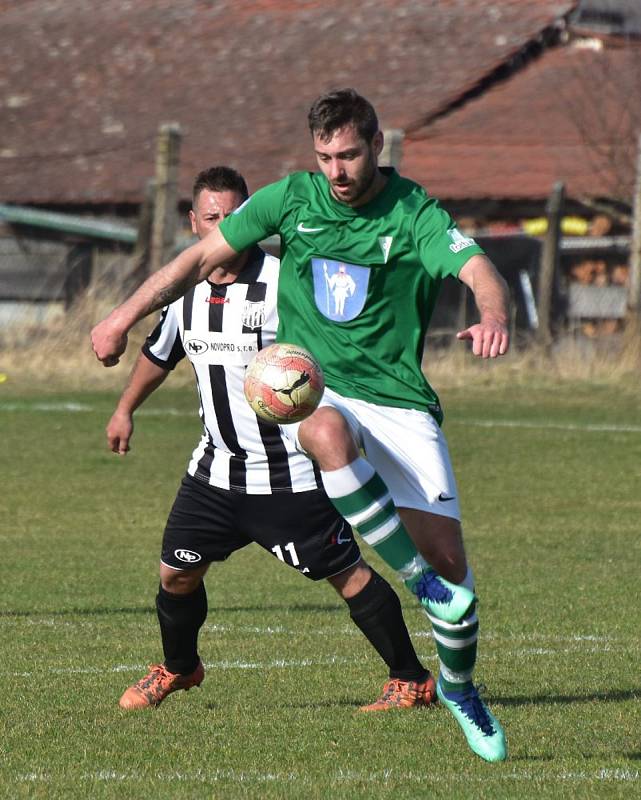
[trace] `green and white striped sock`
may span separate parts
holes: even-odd
[[[455,691],[460,692],[472,686],[472,677],[477,658],[478,620],[475,604],[467,615],[458,622],[454,623],[445,622],[426,612],[432,624],[433,634],[440,663],[439,679],[444,692]],[[474,589],[472,574],[469,570],[463,585],[472,590]]]
[[[333,471],[321,471],[324,487],[329,497],[339,512],[362,537],[380,555],[383,560],[406,580],[418,570],[420,562],[427,567],[402,523],[386,485],[367,460],[361,457],[346,466]]]

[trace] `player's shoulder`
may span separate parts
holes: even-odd
[[[313,182],[318,173],[311,172],[311,171],[300,170],[289,173],[287,177],[291,185],[308,185]]]
[[[410,207],[414,206],[418,207],[426,204],[431,205],[439,202],[428,193],[424,187],[413,180],[395,173],[391,182],[393,191],[395,192],[398,201],[403,203]]]
[[[317,190],[318,180],[321,176],[317,173],[306,171],[297,171],[287,175],[288,191],[295,195],[309,195]]]
[[[280,209],[286,214],[296,206],[309,203],[316,190],[312,178],[312,173],[299,171],[291,173],[280,179],[264,186],[248,199],[245,204],[233,213],[236,214],[255,197],[260,199],[259,205],[262,209],[266,206],[271,209]]]
[[[317,208],[323,201],[322,187],[315,172],[297,171],[291,173],[272,186],[279,186],[278,197],[280,198],[281,224],[286,229],[300,208]]]
[[[412,228],[442,224],[444,212],[439,200],[421,185],[411,179],[396,175],[393,186],[395,208]]]
[[[263,186],[258,191],[258,193],[273,192],[288,192],[294,190],[307,188],[313,185],[314,172],[296,171],[286,175],[279,179]]]

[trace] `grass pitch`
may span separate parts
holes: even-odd
[[[328,585],[309,582],[253,545],[210,571],[207,581],[210,611],[200,644],[208,674],[202,688],[173,695],[157,711],[126,714],[117,707],[119,694],[161,656],[154,611],[159,545],[165,518],[199,430],[193,390],[162,389],[140,410],[131,455],[122,460],[106,451],[103,430],[115,402],[115,393],[38,394],[13,390],[8,382],[0,390],[2,446],[0,634],[2,638],[0,710],[0,796],[8,798],[328,798],[579,798],[640,796],[641,791],[639,598],[641,491],[641,411],[638,394],[607,386],[589,385],[456,389],[441,394],[447,412],[446,429],[461,490],[467,546],[475,570],[480,597],[481,640],[477,678],[488,686],[486,698],[507,729],[510,757],[504,764],[487,764],[470,753],[457,726],[444,708],[363,716],[356,707],[375,698],[386,677],[385,668],[350,621],[345,606]],[[365,544],[364,554],[397,588],[420,656],[429,668],[437,667],[427,619]]]

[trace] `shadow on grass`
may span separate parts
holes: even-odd
[[[627,691],[613,691],[579,695],[545,695],[521,697],[510,697],[494,696],[487,699],[494,705],[512,706],[549,705],[583,703],[588,702],[619,702],[641,698],[641,688]]]
[[[509,753],[509,762],[526,762],[524,763],[533,762],[554,762],[558,758],[554,754],[546,755],[530,755],[532,754],[523,755],[515,754]]]
[[[626,691],[617,691],[584,695],[560,695],[540,696],[528,698],[505,698],[497,696],[488,699],[492,706],[514,706],[571,704],[586,702],[618,702],[637,699],[641,698],[641,689]],[[292,703],[285,704],[289,708],[310,708],[344,706],[361,706],[371,702],[371,699],[353,698],[332,701],[296,704]],[[641,760],[641,753],[631,754],[630,758]],[[421,713],[432,711],[431,707],[427,709],[420,709]],[[434,708],[439,708],[441,704],[434,704]]]
[[[366,704],[372,702],[371,698],[367,699],[359,699],[341,698],[330,701],[315,702],[287,703],[279,702],[274,701],[273,707],[290,709],[303,710],[335,709],[344,708],[357,710],[361,706]],[[229,707],[223,704],[207,703],[205,707],[210,711],[222,711]]]
[[[54,617],[87,616],[118,615],[132,615],[155,614],[155,608],[151,606],[143,606],[141,607],[113,607],[78,608],[50,610],[44,609],[20,610],[0,610],[0,618],[24,618],[49,616]],[[226,607],[218,606],[210,606],[209,613],[255,613],[260,612],[293,613],[339,613],[344,614],[344,607],[340,605],[298,604],[291,605],[283,604]]]
[[[150,614],[155,611],[152,607],[147,606],[143,607],[128,607],[110,608],[106,607],[88,608],[80,608],[49,610],[45,609],[21,610],[0,610],[0,618],[25,618],[50,616],[55,617],[82,616],[95,616],[117,614],[133,615],[140,614]]]
[[[345,605],[334,605],[308,604],[302,603],[290,604],[284,603],[282,604],[243,606],[230,607],[210,606],[210,613],[215,611],[227,613],[241,613],[248,612],[252,613],[270,611],[284,613],[290,612],[301,613],[313,612],[314,613],[335,613],[340,612],[343,616],[345,613]]]

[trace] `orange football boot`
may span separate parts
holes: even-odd
[[[411,681],[404,681],[392,678],[384,684],[382,695],[374,703],[361,707],[360,710],[365,712],[374,711],[382,711],[397,708],[423,707],[432,705],[436,700],[436,684],[430,672],[423,682]]]
[[[141,708],[156,707],[170,694],[178,690],[188,690],[194,686],[199,686],[203,681],[205,674],[203,665],[200,660],[195,670],[191,674],[185,675],[170,673],[163,664],[151,665],[149,673],[136,683],[125,691],[119,702],[120,707],[128,710]]]

